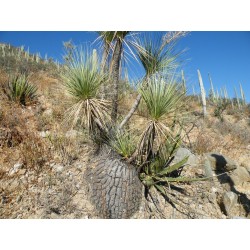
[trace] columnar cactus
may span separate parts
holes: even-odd
[[[209,73],[208,72],[209,82],[210,80],[211,92],[211,96],[213,103],[215,100],[215,94],[213,85],[211,77]]]
[[[238,95],[236,88],[234,86],[234,90],[237,103],[239,110],[241,107]]]
[[[243,106],[244,105],[246,104],[244,92],[242,86],[240,82],[240,90],[242,102]]]
[[[206,94],[203,83],[201,75],[199,70],[197,70],[198,74],[199,82],[201,93],[201,98],[203,110],[203,112],[204,118],[207,114],[206,105]]]

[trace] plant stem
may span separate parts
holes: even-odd
[[[122,49],[122,43],[121,39],[117,39],[114,51],[112,63],[112,75],[111,75],[113,82],[113,90],[112,101],[112,105],[111,118],[113,122],[116,122],[117,118],[118,106],[118,88],[119,80],[120,64]]]

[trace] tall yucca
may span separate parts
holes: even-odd
[[[136,50],[136,52],[140,62],[145,70],[145,74],[144,79],[147,79],[155,74],[166,75],[170,76],[176,69],[178,65],[177,59],[178,59],[182,52],[176,53],[174,50],[177,41],[180,37],[185,35],[185,32],[171,32],[162,37],[153,37],[146,35],[139,38],[133,43],[132,43]],[[121,123],[120,122],[119,129],[120,129],[127,123],[138,107],[140,103],[142,95],[139,93],[132,107]],[[145,80],[144,83],[148,83]]]
[[[109,118],[108,109],[109,104],[107,101],[98,99],[98,92],[101,85],[106,79],[106,75],[100,71],[98,57],[96,52],[89,53],[87,49],[78,48],[73,51],[72,60],[68,64],[62,76],[64,81],[63,83],[68,93],[74,98],[75,104],[66,111],[66,121],[73,121],[72,126],[76,125],[76,123],[80,120],[81,124],[85,124],[87,128],[92,132],[94,127],[96,124],[100,129],[105,130],[107,122]]]
[[[150,118],[155,121],[158,121],[168,114],[173,114],[180,105],[184,93],[181,85],[177,84],[172,81],[168,83],[162,78],[154,76],[147,81],[148,88],[140,88],[139,92],[140,92],[148,110]]]
[[[185,94],[181,84],[176,84],[173,79],[168,82],[164,79],[158,76],[154,76],[147,80],[147,88],[141,87],[139,91],[146,106],[148,111],[149,117],[149,121],[146,128],[143,132],[140,138],[137,152],[140,158],[142,155],[146,156],[146,160],[151,155],[153,151],[153,147],[160,147],[162,141],[165,141],[168,136],[172,136],[171,130],[169,128],[164,122],[164,119],[169,118],[173,120],[176,115],[178,110],[180,110],[183,104],[183,98]]]

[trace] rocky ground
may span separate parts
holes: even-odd
[[[85,180],[85,172],[94,153],[94,148],[83,131],[69,128],[63,125],[63,114],[68,106],[69,101],[60,87],[60,80],[49,76],[40,75],[33,80],[40,83],[39,98],[37,103],[28,107],[19,107],[9,103],[5,99],[1,98],[0,137],[0,218],[49,218],[54,219],[65,218],[82,218],[86,219],[99,218],[89,200],[89,188]],[[167,197],[163,198],[154,191],[154,202],[147,201],[143,197],[140,210],[131,217],[136,219],[155,218],[177,219],[182,218],[211,218],[215,219],[238,218],[250,218],[250,130],[248,113],[240,117],[233,114],[225,114],[225,121],[221,122],[210,112],[211,116],[205,121],[195,112],[191,114],[185,128],[188,132],[183,141],[183,148],[178,151],[176,157],[181,158],[189,154],[189,164],[183,170],[182,174],[188,176],[210,176],[212,180],[185,184],[179,184],[173,187],[169,187]],[[144,121],[140,115],[136,115],[133,119],[135,127],[139,127]],[[198,104],[195,109],[199,109]]]

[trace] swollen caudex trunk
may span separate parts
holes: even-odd
[[[198,74],[199,82],[201,93],[201,98],[203,110],[203,112],[204,118],[207,114],[206,107],[206,95],[202,79],[201,75],[199,70],[197,70]]]
[[[100,154],[91,161],[90,165],[87,169],[86,179],[89,185],[89,194],[91,202],[95,207],[97,212],[101,218],[120,219],[130,218],[133,214],[139,210],[142,194],[142,184],[138,177],[138,174],[135,167],[125,162],[114,152],[110,153],[105,152]]]

